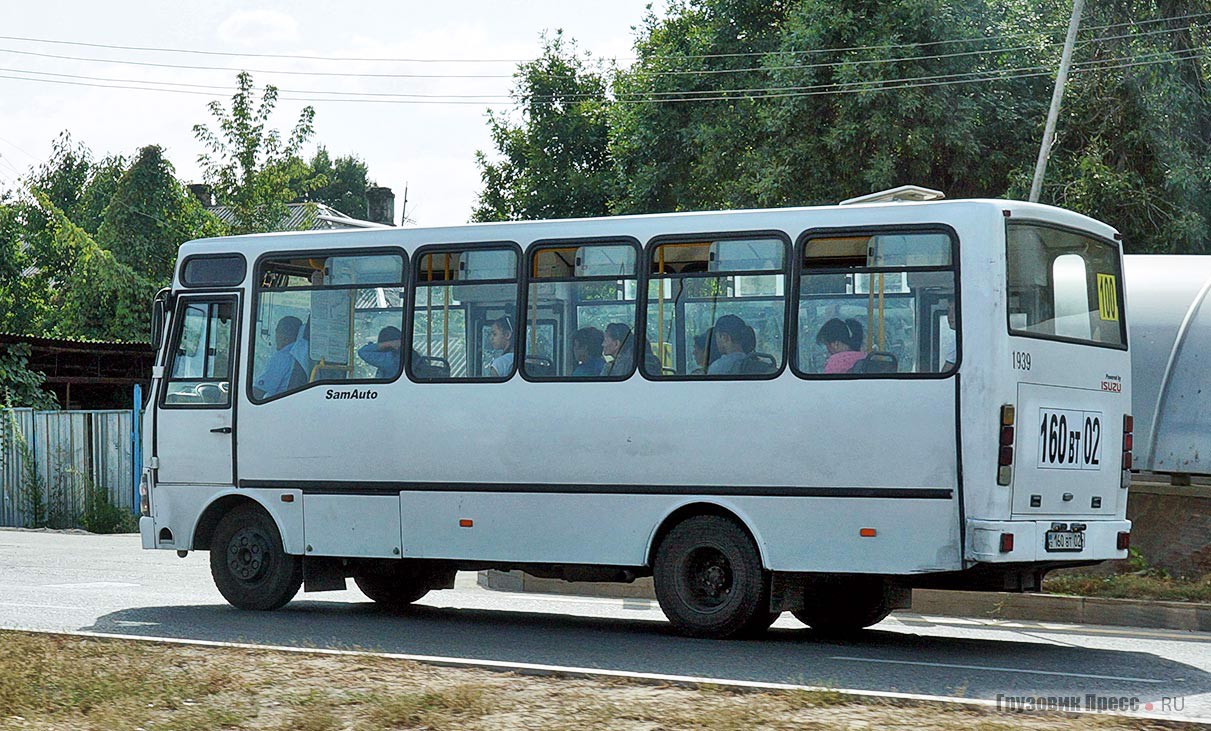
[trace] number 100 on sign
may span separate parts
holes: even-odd
[[[1043,468],[1062,469],[1101,470],[1102,412],[1047,409],[1039,409],[1039,450],[1038,467]]]

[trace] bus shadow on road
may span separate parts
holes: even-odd
[[[81,630],[101,633],[310,648],[341,649],[673,675],[986,698],[1004,695],[1058,696],[1117,695],[1149,700],[1211,693],[1211,675],[1196,667],[1142,651],[1088,648],[1028,634],[999,638],[942,636],[875,628],[844,638],[823,637],[807,629],[776,628],[760,639],[733,641],[697,640],[676,635],[667,623],[646,619],[589,617],[526,611],[415,606],[402,613],[385,612],[372,603],[299,601],[273,613],[246,612],[215,604],[132,608],[107,614]]]

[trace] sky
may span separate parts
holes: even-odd
[[[322,143],[333,156],[353,154],[368,163],[370,179],[395,191],[398,223],[407,186],[407,225],[434,226],[467,222],[481,186],[475,152],[492,150],[486,110],[507,111],[517,62],[540,54],[542,34],[560,29],[584,51],[626,64],[649,3],[658,14],[665,5],[659,0],[543,0],[361,1],[342,5],[315,0],[174,2],[122,0],[91,2],[0,0],[0,190],[11,189],[30,168],[49,158],[54,138],[64,129],[99,157],[109,154],[133,155],[142,145],[160,144],[183,182],[201,182],[196,157],[203,150],[192,134],[193,124],[212,121],[205,106],[216,98],[228,106],[238,70],[251,70],[256,84],[273,83],[283,96],[270,123],[286,133],[306,103],[316,108],[315,134],[306,156]],[[469,104],[337,102],[317,91],[462,96]],[[137,86],[138,82],[192,84],[185,94],[95,86]],[[207,54],[91,47],[76,43],[211,52]],[[310,58],[281,59],[247,54],[285,54]],[[419,73],[441,78],[398,78]]]

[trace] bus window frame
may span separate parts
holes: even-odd
[[[854,380],[945,379],[958,375],[963,359],[962,281],[960,255],[960,239],[956,230],[950,224],[938,223],[832,227],[817,227],[806,230],[799,235],[794,248],[793,279],[793,303],[791,315],[791,337],[795,359],[790,368],[797,377],[806,380]],[[917,272],[952,272],[954,279],[956,361],[951,369],[934,372],[914,373],[842,373],[836,374],[810,373],[800,370],[798,363],[800,326],[799,316],[805,249],[812,239],[866,236],[898,233],[904,234],[927,233],[943,233],[951,240],[950,266],[892,267],[822,267],[811,274]]]
[[[768,374],[683,374],[652,376],[645,372],[636,356],[635,367],[644,379],[657,383],[680,382],[773,380],[782,375],[788,365],[790,334],[788,330],[792,299],[789,278],[793,267],[788,265],[793,249],[791,237],[782,229],[756,229],[752,230],[692,233],[661,234],[650,238],[643,252],[639,298],[642,325],[637,334],[636,353],[648,352],[639,348],[650,350],[647,332],[650,282],[669,279],[710,278],[745,276],[764,276],[780,274],[784,280],[783,336],[781,359],[778,369]],[[742,240],[774,237],[783,243],[784,264],[781,270],[741,270],[725,272],[698,272],[661,277],[652,274],[656,251],[661,244],[694,243]]]
[[[509,240],[437,243],[423,245],[415,249],[412,262],[408,270],[411,277],[411,285],[406,305],[404,340],[407,345],[406,353],[402,353],[402,370],[411,382],[421,384],[505,383],[521,370],[518,363],[519,348],[516,339],[520,337],[520,318],[514,314],[514,362],[512,372],[506,376],[470,376],[462,378],[414,378],[412,370],[412,359],[416,305],[416,295],[422,287],[451,286],[459,284],[458,279],[437,283],[421,283],[418,270],[425,256],[432,253],[463,252],[478,249],[512,249],[515,255],[515,270],[513,279],[466,280],[463,284],[515,284],[515,303],[520,306],[522,295],[521,288],[523,280],[525,255],[523,249],[517,242]],[[468,341],[473,335],[467,332]]]
[[[1121,344],[1106,343],[1093,340],[1015,330],[1009,322],[1010,313],[1008,309],[1008,289],[1006,289],[1006,328],[1009,336],[1027,338],[1125,351],[1129,350],[1125,303],[1125,289],[1123,280],[1124,254],[1121,242],[1094,233],[1085,229],[1032,218],[1014,218],[1005,216],[1005,238],[1004,242],[1005,264],[1004,278],[1007,288],[1009,271],[1009,227],[1013,225],[1027,225],[1053,229],[1085,237],[1111,245],[1117,251],[1118,267],[1117,305],[1120,313],[1119,326]],[[1047,276],[1054,292],[1054,272],[1049,269]]]
[[[187,257],[179,265],[180,278],[180,287],[191,292],[222,288],[237,288],[242,287],[248,278],[249,271],[247,259],[242,252],[225,252],[219,253],[194,254]],[[226,259],[228,258],[238,258],[243,266],[243,274],[239,280],[216,283],[202,284],[192,284],[187,280],[186,275],[190,263],[196,260],[213,259]]]
[[[566,383],[617,382],[629,380],[639,368],[635,361],[628,373],[611,376],[575,377],[570,375],[560,376],[531,376],[526,374],[524,367],[526,351],[525,333],[529,326],[529,291],[531,283],[562,282],[574,283],[600,281],[616,282],[620,280],[635,279],[636,283],[635,311],[632,332],[638,332],[642,324],[642,313],[639,305],[642,298],[644,253],[643,246],[636,237],[624,236],[579,237],[571,238],[549,238],[532,241],[526,249],[524,269],[525,275],[520,304],[522,315],[518,317],[518,322],[526,324],[521,333],[523,342],[516,350],[521,357],[517,369],[524,380],[535,383]],[[635,273],[630,276],[608,276],[535,278],[531,276],[534,259],[540,251],[561,248],[611,245],[616,246],[629,246],[635,250]]]
[[[169,333],[164,345],[164,375],[161,379],[156,397],[157,410],[218,410],[231,409],[234,416],[239,381],[238,372],[240,357],[239,346],[242,342],[242,324],[243,298],[239,296],[242,290],[233,288],[195,289],[177,294],[174,299]],[[232,330],[232,349],[236,351],[234,360],[229,352],[230,388],[228,404],[173,404],[167,402],[169,384],[174,380],[189,380],[194,381],[206,379],[175,379],[171,377],[177,355],[175,345],[185,322],[182,308],[191,300],[215,302],[221,299],[234,300],[235,308],[234,316],[235,320]]]
[[[406,298],[409,293],[409,258],[406,250],[399,246],[380,246],[382,247],[335,248],[269,251],[260,254],[254,262],[253,279],[250,284],[252,303],[250,313],[250,339],[247,344],[246,394],[249,403],[258,406],[292,396],[322,385],[384,385],[394,383],[400,379],[400,372],[393,379],[322,379],[308,383],[301,388],[258,400],[253,395],[255,346],[252,339],[257,331],[256,323],[262,291],[275,292],[290,292],[367,289],[383,286],[400,286]],[[282,259],[294,257],[325,258],[336,256],[363,256],[397,255],[402,257],[400,285],[346,285],[294,287],[264,290],[261,286],[260,269],[265,259]],[[405,370],[401,353],[401,373]],[[403,309],[406,315],[406,305]]]

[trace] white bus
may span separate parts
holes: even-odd
[[[872,625],[907,602],[911,586],[1032,591],[1050,569],[1126,557],[1131,525],[1124,517],[1131,449],[1130,382],[1119,234],[1103,223],[1062,209],[1002,200],[956,200],[468,225],[456,227],[272,234],[193,241],[181,246],[177,274],[154,307],[160,351],[147,413],[140,527],[144,549],[207,550],[217,588],[236,607],[273,610],[304,590],[343,589],[349,577],[374,601],[399,608],[452,583],[455,571],[505,567],[568,580],[627,581],[651,575],[661,607],[678,631],[721,638],[762,631],[784,610],[820,631],[844,631]]]

